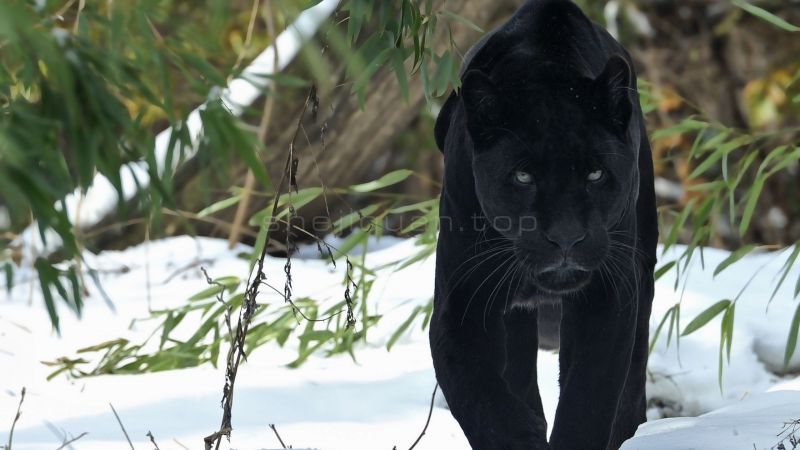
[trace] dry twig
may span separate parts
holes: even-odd
[[[269,424],[269,426],[272,430],[281,445],[283,449],[291,448],[292,447],[287,447],[283,440],[282,439],[275,425],[276,424]]]
[[[20,401],[19,402],[17,411],[10,430],[8,442],[6,446],[5,445],[5,450],[12,450],[12,444],[15,427],[21,415],[21,408],[24,401],[25,396],[26,392],[26,388],[24,386],[21,391]]]
[[[59,447],[55,450],[61,450],[68,447],[73,443],[77,441],[90,433],[84,432],[79,435],[78,436],[71,439],[67,440]]]
[[[204,439],[205,449],[209,450],[213,444],[215,450],[219,449],[223,436],[230,436],[235,383],[239,366],[243,357],[246,359],[245,348],[245,341],[252,318],[258,307],[257,300],[259,290],[265,280],[264,265],[268,247],[265,242],[269,242],[269,231],[272,227],[268,227],[267,235],[256,264],[255,270],[251,273],[247,288],[244,294],[234,338],[228,353],[226,367],[226,378],[222,397],[223,415],[219,430]],[[282,176],[278,185],[272,208],[271,220],[274,222],[278,212],[279,200],[287,181],[291,182],[293,175],[290,171],[294,157],[294,144],[309,104],[315,96],[315,91],[312,87],[305,102],[298,119],[298,124],[293,137]]]
[[[426,422],[421,432],[417,438],[414,442],[409,448],[409,450],[413,450],[416,446],[421,440],[424,435],[425,435],[431,420],[436,394],[438,387],[438,382],[437,382],[432,393],[430,403],[429,410]]]
[[[155,440],[154,436],[151,431],[148,431],[146,435],[150,440],[153,445],[154,445],[155,449],[156,450],[160,450]]]
[[[131,450],[135,450],[134,445],[133,445],[127,432],[117,412],[113,406],[113,404],[109,403],[109,407],[110,406],[115,417],[127,441],[130,446]]]

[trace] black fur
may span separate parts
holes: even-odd
[[[629,56],[615,40],[567,0],[530,0],[505,24],[485,37],[468,54],[462,72],[462,89],[448,98],[436,123],[435,138],[445,157],[444,185],[441,200],[441,228],[437,251],[435,303],[430,332],[430,343],[437,377],[451,410],[475,450],[595,450],[617,449],[645,419],[645,377],[657,231],[652,159]],[[560,399],[549,444],[537,383],[538,310],[556,305],[562,309],[560,337]]]

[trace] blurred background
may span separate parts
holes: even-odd
[[[280,75],[271,76],[273,87],[244,111],[241,122],[226,123],[212,104],[202,119],[220,129],[207,130],[195,153],[171,172],[157,174],[162,180],[111,211],[88,227],[74,228],[75,218],[63,217],[49,206],[76,187],[87,189],[98,171],[119,189],[118,167],[125,162],[150,159],[155,135],[171,126],[178,129],[189,113],[237,75],[303,9],[317,2],[299,1],[146,1],[126,2],[6,1],[2,22],[3,48],[0,98],[3,107],[0,206],[0,230],[5,259],[22,250],[11,243],[34,219],[94,250],[125,247],[151,237],[188,233],[233,238],[253,243],[259,227],[250,219],[268,204],[274,182],[279,179],[292,137],[298,158],[298,188],[325,186],[332,192],[324,206],[319,199],[298,210],[299,216],[314,217],[327,207],[333,220],[376,201],[374,196],[341,194],[337,191],[399,169],[412,169],[414,175],[392,187],[391,194],[422,200],[436,197],[443,163],[431,137],[435,112],[452,85],[462,55],[481,34],[506,18],[521,1],[448,1],[344,2]],[[690,243],[693,233],[703,243],[732,249],[747,243],[786,246],[800,238],[797,165],[790,157],[798,140],[800,39],[794,26],[800,14],[800,3],[792,0],[745,3],[722,0],[667,1],[649,0],[582,0],[581,7],[625,44],[635,59],[656,160],[657,188],[665,228],[676,219],[684,222],[675,239]],[[255,183],[248,181],[248,159],[237,146],[251,146],[266,171]],[[294,136],[310,85],[316,86],[314,111],[302,116],[302,136]],[[249,198],[237,220],[238,199],[246,186]],[[232,199],[199,218],[198,213],[223,199]],[[679,215],[689,203],[693,207],[687,219]],[[173,136],[179,148],[190,136]],[[696,213],[710,203],[710,211],[698,218]],[[776,16],[758,16],[761,7]],[[257,130],[267,114],[265,131]]]

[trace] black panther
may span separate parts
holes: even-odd
[[[437,250],[435,298],[429,339],[437,378],[449,407],[475,450],[616,450],[645,419],[645,375],[648,352],[648,322],[651,309],[658,234],[651,154],[630,57],[624,48],[569,0],[529,0],[504,24],[484,37],[466,56],[461,73],[461,88],[449,96],[436,121],[435,138],[444,155],[445,169],[440,205],[440,232]],[[554,305],[560,308],[560,397],[549,442],[537,381],[538,313]]]

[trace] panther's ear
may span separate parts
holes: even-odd
[[[440,151],[444,152],[445,146],[445,140],[450,128],[452,115],[458,102],[458,96],[455,92],[451,92],[436,118],[434,130],[434,135],[436,143]]]
[[[491,140],[491,131],[503,126],[505,106],[500,90],[486,74],[478,70],[471,70],[464,76],[460,94],[463,100],[467,121],[467,128],[474,142],[479,145],[486,144]]]
[[[633,111],[632,95],[635,91],[631,85],[632,77],[630,67],[624,58],[618,55],[613,55],[608,61],[603,71],[595,80],[596,102],[602,107],[604,115],[610,119],[612,127],[621,132],[627,128]]]

